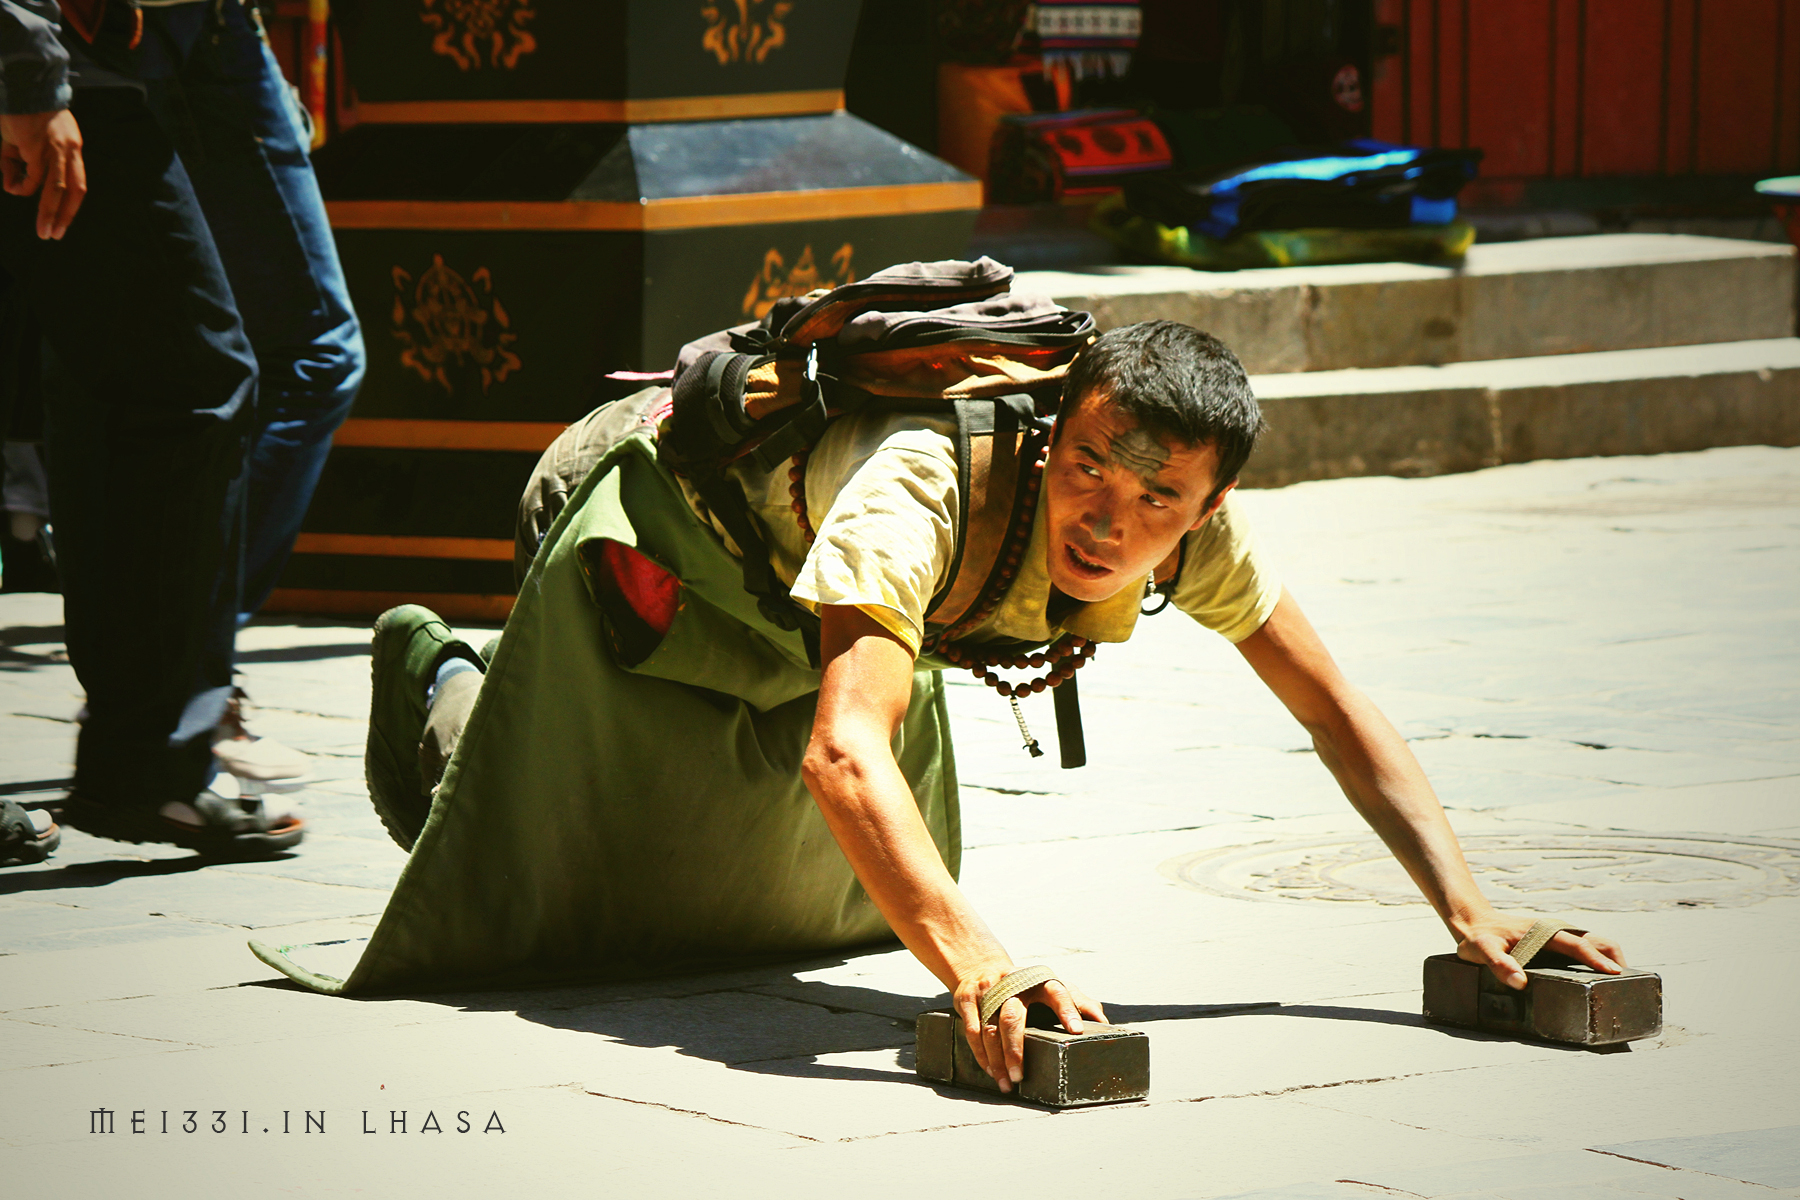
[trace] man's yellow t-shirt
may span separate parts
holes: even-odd
[[[918,653],[931,600],[944,583],[955,551],[958,482],[952,417],[868,412],[842,417],[829,427],[809,456],[805,478],[807,506],[817,533],[809,549],[792,508],[787,462],[766,473],[744,460],[730,470],[768,534],[773,568],[799,601],[811,607],[851,604],[862,608]],[[1171,596],[1173,605],[1235,644],[1261,628],[1281,596],[1281,585],[1255,547],[1246,516],[1231,497],[1200,529],[1186,534],[1182,567]],[[1046,561],[1046,505],[1039,504],[1030,544],[1014,581],[990,617],[965,640],[1048,641],[1065,631],[1102,643],[1130,638],[1145,590],[1136,583],[1110,599],[1078,606],[1053,627],[1045,614],[1051,590]],[[735,555],[737,549],[715,518],[711,523]],[[688,488],[689,501],[706,517],[698,495]]]

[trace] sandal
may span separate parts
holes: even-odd
[[[24,809],[10,800],[0,799],[0,867],[40,863],[60,845],[60,829],[45,813],[47,828],[39,828],[32,812]]]
[[[192,849],[213,858],[244,859],[265,857],[291,849],[304,838],[304,821],[290,814],[269,818],[259,797],[248,795],[232,800],[205,789],[188,802],[170,802],[157,810],[103,803],[73,791],[60,804],[62,821],[97,836],[132,843],[165,843]]]

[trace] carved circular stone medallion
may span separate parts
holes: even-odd
[[[1497,907],[1542,911],[1638,911],[1685,907],[1737,907],[1800,892],[1800,842],[1706,835],[1556,832],[1470,835],[1461,841],[1477,881]],[[1375,837],[1346,837],[1228,847],[1175,858],[1163,864],[1162,873],[1186,887],[1235,899],[1356,901],[1389,904],[1425,903],[1397,861]]]

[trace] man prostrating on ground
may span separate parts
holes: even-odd
[[[1071,1031],[1105,1013],[1071,984],[1052,979],[1005,1003],[984,1028],[978,1002],[1016,966],[956,884],[961,852],[941,670],[1024,670],[1055,687],[1103,644],[1129,638],[1152,577],[1182,611],[1229,639],[1307,730],[1349,798],[1405,866],[1467,957],[1518,987],[1525,980],[1508,953],[1533,920],[1495,912],[1476,887],[1440,806],[1402,738],[1338,670],[1295,602],[1274,579],[1230,493],[1263,422],[1240,364],[1215,338],[1168,321],[1108,332],[1050,371],[1009,361],[977,367],[1062,392],[1053,432],[1025,416],[988,459],[969,453],[972,409],[868,403],[835,418],[794,457],[741,455],[724,476],[741,499],[670,470],[669,432],[696,380],[723,380],[751,417],[768,411],[802,369],[740,331],[745,365],[684,353],[674,391],[646,391],[590,414],[546,453],[521,509],[521,545],[532,561],[507,629],[489,663],[423,608],[394,609],[377,625],[370,780],[377,807],[413,858],[362,963],[345,983],[310,974],[272,953],[269,961],[321,990],[373,991],[477,980],[616,975],[832,951],[896,935],[951,993],[976,1057],[1005,1090],[1019,1078],[1025,1003],[1047,1003]],[[853,359],[861,316],[835,331],[835,353],[812,357],[832,407],[876,385]],[[1554,949],[1606,972],[1622,960],[1611,941],[1562,932]],[[880,313],[887,338],[922,314]],[[815,652],[807,620],[792,620],[772,595],[817,618]],[[945,369],[922,351],[905,370]]]

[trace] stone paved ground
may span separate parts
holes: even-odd
[[[1575,914],[1665,976],[1668,1028],[1659,1040],[1600,1054],[1426,1027],[1417,1018],[1419,959],[1448,947],[1440,928],[1379,855],[1293,724],[1221,641],[1169,613],[1083,673],[1092,766],[1068,773],[1021,755],[1007,709],[976,685],[953,688],[965,789],[966,887],[1021,962],[1049,961],[1153,1037],[1155,1073],[1150,1103],[1054,1114],[923,1086],[910,1074],[909,1018],[937,1000],[930,978],[900,952],[649,984],[353,1001],[288,988],[243,949],[246,936],[294,944],[366,935],[402,862],[363,799],[359,759],[366,712],[366,631],[346,624],[260,622],[241,639],[259,729],[313,751],[326,780],[303,797],[313,831],[299,854],[270,864],[204,865],[183,851],[130,849],[72,833],[49,864],[0,872],[0,1172],[8,1196],[339,1194],[494,1195],[502,1189],[654,1197],[1039,1193],[1177,1197],[1800,1197],[1800,955],[1800,450],[1745,448],[1652,458],[1545,462],[1426,480],[1346,479],[1248,495],[1258,526],[1330,645],[1407,735],[1434,778],[1492,893],[1515,908]],[[0,596],[0,779],[49,781],[65,774],[78,691],[60,653],[54,598]],[[89,1133],[96,1108],[114,1111],[112,1136]],[[1048,703],[1034,699],[1029,716],[1049,735]]]

